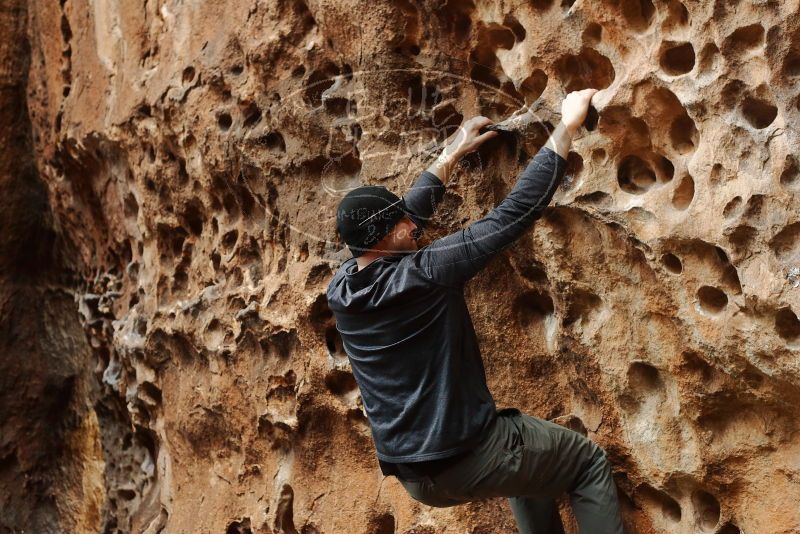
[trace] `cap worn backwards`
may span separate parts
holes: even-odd
[[[411,215],[407,209],[404,200],[382,186],[362,186],[348,192],[338,205],[337,212],[337,230],[355,257],[359,256],[371,248],[391,231],[394,226],[406,214]]]

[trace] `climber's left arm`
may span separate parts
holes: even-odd
[[[496,136],[497,132],[492,131],[480,134],[478,130],[493,123],[491,119],[481,116],[476,116],[463,123],[453,137],[433,163],[422,173],[411,188],[403,197],[407,210],[413,213],[409,215],[421,230],[426,226],[443,196],[445,191],[445,185],[454,167],[463,156],[477,149],[483,142]]]

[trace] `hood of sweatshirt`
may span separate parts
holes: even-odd
[[[328,303],[331,310],[352,313],[357,313],[394,304],[399,296],[400,290],[404,285],[403,278],[409,276],[410,270],[404,265],[411,254],[406,253],[379,257],[359,271],[356,258],[351,258],[343,262],[329,283],[327,290]]]

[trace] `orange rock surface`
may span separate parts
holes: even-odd
[[[524,164],[544,142],[567,90],[604,88],[596,128],[582,131],[573,144],[568,175],[542,220],[467,286],[468,299],[496,403],[583,430],[607,450],[619,488],[627,527],[631,533],[787,534],[800,532],[800,174],[797,125],[800,114],[800,10],[798,3],[678,0],[531,0],[517,3],[461,0],[365,2],[354,0],[195,1],[9,0],[0,9],[0,196],[2,224],[0,271],[0,530],[29,532],[370,534],[513,533],[511,510],[503,498],[439,510],[412,501],[394,478],[381,477],[355,383],[325,300],[327,281],[347,254],[335,233],[334,210],[343,193],[360,184],[382,184],[401,195],[463,119],[482,113],[498,122],[527,104],[542,121],[523,137],[500,136],[463,160],[425,240],[455,231],[482,216],[507,194]],[[565,500],[563,516],[575,533]]]

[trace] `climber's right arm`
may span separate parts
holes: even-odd
[[[506,198],[483,218],[473,223],[466,228],[434,241],[414,254],[413,260],[419,269],[434,282],[445,286],[458,287],[478,273],[497,254],[516,240],[539,218],[550,201],[562,179],[566,168],[566,158],[572,137],[585,119],[594,89],[570,93],[562,106],[562,119],[547,142],[529,163]]]
[[[484,142],[500,134],[492,130],[481,134],[479,129],[492,124],[492,120],[483,116],[475,116],[462,123],[450,139],[441,153],[425,171],[438,176],[442,183],[446,183],[453,169],[464,155],[477,150]]]
[[[417,179],[414,184],[404,196],[406,207],[412,214],[412,218],[420,230],[425,228],[445,193],[445,185],[454,167],[463,156],[477,149],[486,141],[498,135],[497,132],[492,131],[481,134],[479,130],[483,127],[492,124],[492,120],[482,116],[476,116],[462,123],[457,132],[453,134],[441,153],[436,159]]]
[[[562,103],[561,109],[562,117],[561,121],[552,133],[545,146],[555,152],[566,160],[570,148],[572,139],[585,120],[593,97],[598,91],[595,89],[586,89],[579,91],[575,91],[568,94]]]

